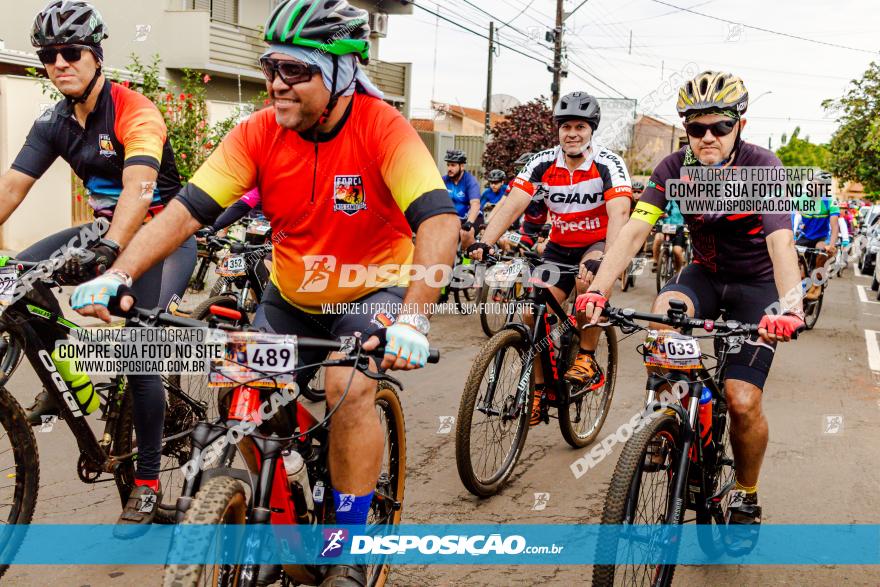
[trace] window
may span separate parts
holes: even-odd
[[[239,0],[190,0],[190,5],[192,9],[209,11],[212,19],[234,24],[238,24]]]

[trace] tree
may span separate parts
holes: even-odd
[[[558,143],[558,132],[553,120],[552,113],[547,97],[541,96],[531,101],[513,108],[503,121],[495,124],[492,128],[492,140],[487,144],[483,157],[483,165],[486,172],[495,169],[502,169],[510,176],[514,175],[520,170],[514,168],[514,162],[525,152],[536,152],[550,148]]]
[[[809,141],[809,137],[802,139],[799,137],[800,127],[796,127],[792,133],[789,140],[784,133],[782,139],[782,145],[776,152],[782,163],[787,166],[817,167],[827,171],[829,165],[831,156],[826,146],[814,144]]]
[[[828,99],[822,103],[824,109],[837,113],[840,126],[835,132],[828,146],[831,156],[829,168],[833,174],[845,181],[857,181],[863,184],[866,192],[880,192],[880,66],[873,61],[860,80],[853,80],[843,96],[837,99]]]

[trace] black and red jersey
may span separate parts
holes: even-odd
[[[594,143],[582,163],[575,171],[570,171],[565,163],[565,156],[560,146],[536,154],[528,161],[513,183],[513,187],[521,189],[533,197],[533,203],[543,203],[551,214],[552,229],[548,240],[561,246],[574,248],[587,246],[606,239],[608,220],[605,204],[608,200],[619,197],[632,197],[631,181],[623,159],[601,146]]]

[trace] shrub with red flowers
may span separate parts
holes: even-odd
[[[211,81],[211,77],[201,72],[184,69],[180,88],[173,92],[161,86],[159,75],[159,59],[157,55],[149,66],[141,63],[136,56],[132,56],[132,62],[128,69],[137,76],[141,78],[135,89],[151,99],[161,112],[165,120],[169,138],[175,154],[177,167],[183,181],[188,181],[223,138],[237,122],[236,116],[231,117],[212,125],[208,123],[207,100],[207,86]]]

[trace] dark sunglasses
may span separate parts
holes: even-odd
[[[39,60],[45,65],[50,65],[55,63],[59,53],[66,62],[70,63],[74,63],[80,60],[82,56],[82,52],[90,48],[80,45],[69,45],[61,47],[49,47],[38,50],[37,53]]]
[[[685,125],[686,133],[690,136],[696,138],[703,138],[708,130],[711,130],[713,136],[718,137],[725,136],[731,133],[737,125],[738,120],[724,120],[711,124],[706,124],[694,122]]]
[[[282,82],[289,86],[307,82],[311,80],[313,75],[320,72],[320,68],[313,64],[309,64],[295,61],[283,60],[277,60],[269,58],[262,58],[260,61],[261,68],[265,77],[270,83],[274,82],[276,75],[280,77]]]

